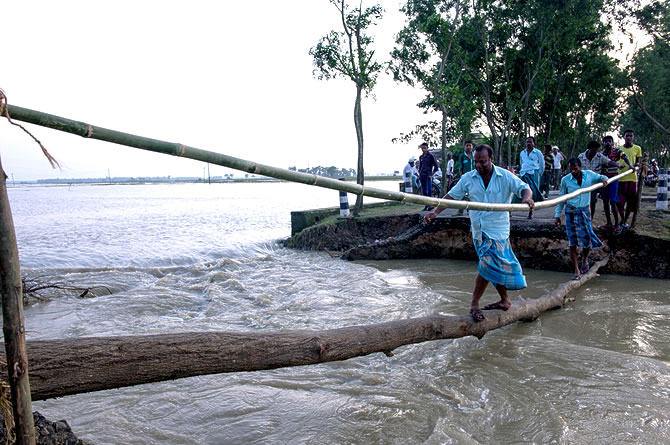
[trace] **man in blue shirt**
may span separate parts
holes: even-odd
[[[559,203],[555,211],[555,223],[556,227],[561,227],[561,215],[565,206],[566,222],[566,230],[569,242],[570,256],[574,271],[573,280],[581,280],[581,275],[587,273],[590,268],[588,257],[591,248],[601,247],[602,243],[592,229],[589,207],[590,203],[590,193],[584,193],[567,201]],[[559,196],[567,194],[590,186],[600,182],[607,187],[607,177],[589,170],[582,170],[580,158],[572,158],[567,162],[570,174],[564,176],[561,180]],[[582,248],[582,256],[581,267],[578,260],[577,245]]]
[[[484,306],[484,310],[498,309],[507,310],[512,304],[506,291],[526,288],[526,281],[519,263],[511,248],[509,240],[510,227],[508,211],[488,211],[470,210],[471,229],[474,243],[479,259],[478,271],[473,292],[470,313],[475,322],[484,320],[485,316],[479,306],[479,301],[489,283],[493,283],[500,296],[500,301]],[[474,159],[474,170],[463,175],[458,183],[442,199],[460,200],[468,193],[472,201],[490,203],[510,203],[513,195],[521,197],[523,202],[533,209],[532,193],[528,185],[508,171],[493,165],[493,151],[489,145],[479,145],[475,148]],[[433,221],[444,209],[439,207],[424,216],[424,225]]]

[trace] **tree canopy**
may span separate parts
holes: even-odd
[[[422,87],[427,93],[419,107],[442,112],[444,125],[440,128],[434,122],[418,127],[404,137],[420,134],[425,138],[441,140],[443,144],[468,139],[473,127],[486,128],[498,162],[515,164],[517,147],[526,135],[534,135],[538,140],[564,147],[567,151],[582,150],[582,141],[600,134],[611,127],[616,118],[616,84],[620,75],[615,62],[607,53],[613,48],[609,38],[611,28],[602,18],[613,1],[601,0],[512,0],[503,3],[491,0],[476,0],[469,2],[458,0],[408,0],[401,10],[408,16],[407,25],[398,33],[390,64],[395,79]]]
[[[311,48],[309,53],[313,58],[315,76],[320,79],[329,79],[342,76],[352,81],[356,87],[356,96],[354,104],[354,121],[357,138],[358,152],[357,184],[364,184],[364,168],[363,161],[364,145],[361,102],[363,93],[369,94],[375,85],[378,74],[382,69],[382,65],[373,58],[375,53],[372,48],[373,38],[365,31],[383,16],[383,8],[378,4],[363,10],[362,1],[358,8],[350,8],[344,0],[329,0],[338,10],[341,19],[342,31],[333,30],[321,38],[315,47]],[[363,196],[358,194],[353,211],[356,216],[362,208]]]
[[[666,165],[670,159],[670,6],[666,2],[654,1],[633,14],[637,25],[651,37],[651,43],[635,52],[625,80],[630,94],[626,100],[627,109],[620,119],[621,126],[636,129],[636,141],[653,158],[657,158],[662,165]]]

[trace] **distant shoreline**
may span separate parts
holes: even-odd
[[[185,183],[260,183],[291,182],[289,181],[266,177],[242,178],[232,178],[228,179],[220,178],[205,179],[201,178],[181,178],[156,177],[152,178],[78,178],[56,179],[42,179],[30,181],[15,181],[7,180],[7,185],[77,185],[81,184],[88,185],[122,185],[145,184],[162,184]],[[364,181],[402,181],[402,176],[366,176]],[[356,177],[344,177],[344,181],[356,182]]]

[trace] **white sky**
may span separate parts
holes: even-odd
[[[357,147],[353,122],[354,84],[344,79],[325,81],[315,80],[309,49],[331,29],[339,30],[338,11],[326,0],[193,1],[19,1],[2,2],[3,48],[0,63],[0,85],[12,104],[69,118],[103,127],[205,149],[284,168],[321,165],[356,168]],[[108,168],[113,176],[203,176],[205,164],[88,139],[23,123],[64,167],[53,171],[37,145],[21,130],[0,119],[0,154],[5,172],[17,181],[43,178],[106,177]],[[373,97],[363,100],[366,174],[401,170],[411,155],[419,155],[418,140],[409,145],[392,144],[390,139],[429,119],[415,106],[424,93],[393,82],[389,75],[381,75]],[[388,60],[394,35],[405,23],[397,0],[384,0],[386,13],[380,25],[373,28],[378,60]],[[221,167],[210,166],[211,176],[234,172]]]

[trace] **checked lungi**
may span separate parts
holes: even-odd
[[[602,246],[602,243],[594,232],[592,227],[589,207],[583,207],[579,208],[567,204],[565,213],[566,217],[566,231],[569,242],[569,246],[578,246],[584,248],[596,248]]]
[[[528,173],[523,175],[520,179],[529,186],[533,193],[532,198],[534,202],[540,202],[544,200],[544,196],[542,194],[538,185],[539,181],[539,176],[537,172],[533,174]],[[514,195],[512,202],[515,203],[520,203],[522,199]]]
[[[492,240],[482,233],[482,241],[474,239],[474,243],[479,259],[478,273],[483,278],[495,285],[503,285],[510,290],[517,290],[527,287],[525,276],[523,275],[521,265],[513,252],[508,238],[503,240]]]

